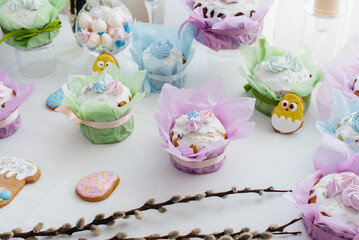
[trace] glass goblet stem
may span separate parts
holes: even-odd
[[[149,18],[149,23],[154,24],[155,22],[155,18],[158,6],[159,0],[144,0],[145,2],[145,3],[147,10]]]

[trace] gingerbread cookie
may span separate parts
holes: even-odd
[[[97,75],[101,74],[103,70],[107,67],[110,62],[115,64],[118,68],[119,67],[118,63],[115,57],[109,53],[105,52],[103,52],[97,57],[93,65],[92,72],[93,75]]]
[[[61,106],[64,97],[64,93],[62,87],[54,92],[47,98],[47,102],[46,103],[47,107],[51,109],[51,110],[55,110],[57,107]]]
[[[9,204],[22,188],[27,184],[36,182],[41,175],[40,169],[34,164],[27,160],[16,157],[4,157],[0,159],[0,209],[8,204]]]
[[[76,192],[78,196],[84,200],[94,202],[103,200],[110,196],[115,189],[119,185],[120,179],[114,172],[108,171],[99,171],[101,172],[96,172],[89,175],[80,180],[76,187]]]
[[[272,127],[276,132],[288,134],[289,133],[293,133],[300,129],[303,125],[304,109],[304,104],[302,98],[298,95],[294,93],[287,93],[278,104],[273,111],[271,119]]]

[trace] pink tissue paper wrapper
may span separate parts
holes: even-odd
[[[357,99],[359,104],[359,97],[355,95],[353,90],[354,82],[355,78],[359,72],[359,35],[354,35],[347,43],[341,51],[337,55],[335,58],[323,64],[325,71],[325,78],[323,82],[318,91],[317,98],[319,113],[321,120],[326,120],[330,117],[333,97],[333,93],[335,88],[340,90],[344,96],[350,98]]]
[[[244,15],[236,17],[214,18],[204,18],[203,13],[200,8],[193,9],[193,0],[181,0],[189,12],[190,18],[183,24],[191,23],[196,26],[195,40],[216,51],[221,50],[229,50],[238,49],[241,44],[245,44],[249,45],[254,43],[262,31],[264,18],[274,1],[275,0],[268,0],[262,1],[260,6],[251,18]]]
[[[284,195],[289,199],[295,203],[302,213],[306,230],[310,237],[315,240],[344,240],[348,239],[359,240],[359,229],[353,231],[346,223],[345,221],[338,217],[327,217],[322,215],[316,204],[308,204],[310,193],[317,180],[331,173],[353,172],[359,176],[359,154],[355,155],[353,151],[347,145],[328,134],[323,137],[323,138],[313,157],[316,172],[298,182],[295,192]]]
[[[10,77],[4,70],[0,69],[0,80],[3,84],[5,86],[12,89],[16,92],[16,96],[10,100],[5,103],[5,108],[0,108],[0,122],[8,117],[15,111],[19,108],[20,105],[24,103],[34,90],[34,84],[28,85],[19,85],[13,81]],[[14,134],[19,128],[21,124],[20,114],[15,120],[8,125],[0,129],[0,138],[5,138],[10,136]]]
[[[235,139],[246,138],[254,129],[256,123],[247,121],[252,116],[255,102],[255,99],[249,98],[227,98],[222,84],[220,79],[214,79],[204,84],[200,90],[188,89],[180,89],[165,83],[159,98],[159,112],[155,113],[155,119],[156,119],[160,135],[165,142],[162,146],[169,153],[187,162],[200,162],[204,160],[216,157],[223,153],[230,142]],[[176,119],[182,115],[187,114],[194,109],[198,112],[205,110],[211,110],[214,114],[221,122],[226,130],[227,138],[202,149],[197,154],[193,154],[192,148],[182,147],[175,147],[171,141],[170,136],[170,131]],[[180,165],[172,159],[173,164],[180,170],[188,173],[201,174],[205,174],[218,171],[222,165],[224,160],[215,165],[209,167],[197,169],[188,168]]]

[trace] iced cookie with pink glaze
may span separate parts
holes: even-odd
[[[109,171],[99,171],[101,172],[96,172],[89,175],[85,177],[80,180],[76,187],[76,192],[79,197],[84,200],[94,202],[101,201],[109,197],[119,184],[120,180],[119,176],[113,172]]]

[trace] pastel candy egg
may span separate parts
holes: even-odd
[[[107,21],[107,22],[109,26],[114,28],[118,27],[123,26],[124,19],[123,18],[120,14],[116,14],[116,13],[109,16],[109,17]]]
[[[123,21],[122,24],[124,25],[129,22],[130,18],[130,17],[127,12],[126,12],[120,7],[115,7],[113,10],[113,14],[115,14],[120,15]]]
[[[101,19],[98,19],[94,21],[91,26],[93,31],[98,33],[105,32],[106,32],[107,28],[107,25],[105,21]]]
[[[113,40],[111,36],[109,34],[105,33],[101,36],[101,40],[103,47],[105,47],[106,48],[111,46],[113,42]]]
[[[87,29],[91,29],[91,28],[93,21],[92,17],[86,12],[82,12],[78,18],[78,21],[79,25],[82,29],[87,28]]]
[[[93,48],[97,47],[101,42],[101,38],[99,34],[94,32],[92,32],[87,43],[88,47]]]
[[[6,190],[4,192],[3,190],[0,194],[0,198],[4,200],[6,200],[10,199],[12,195],[10,191]]]

